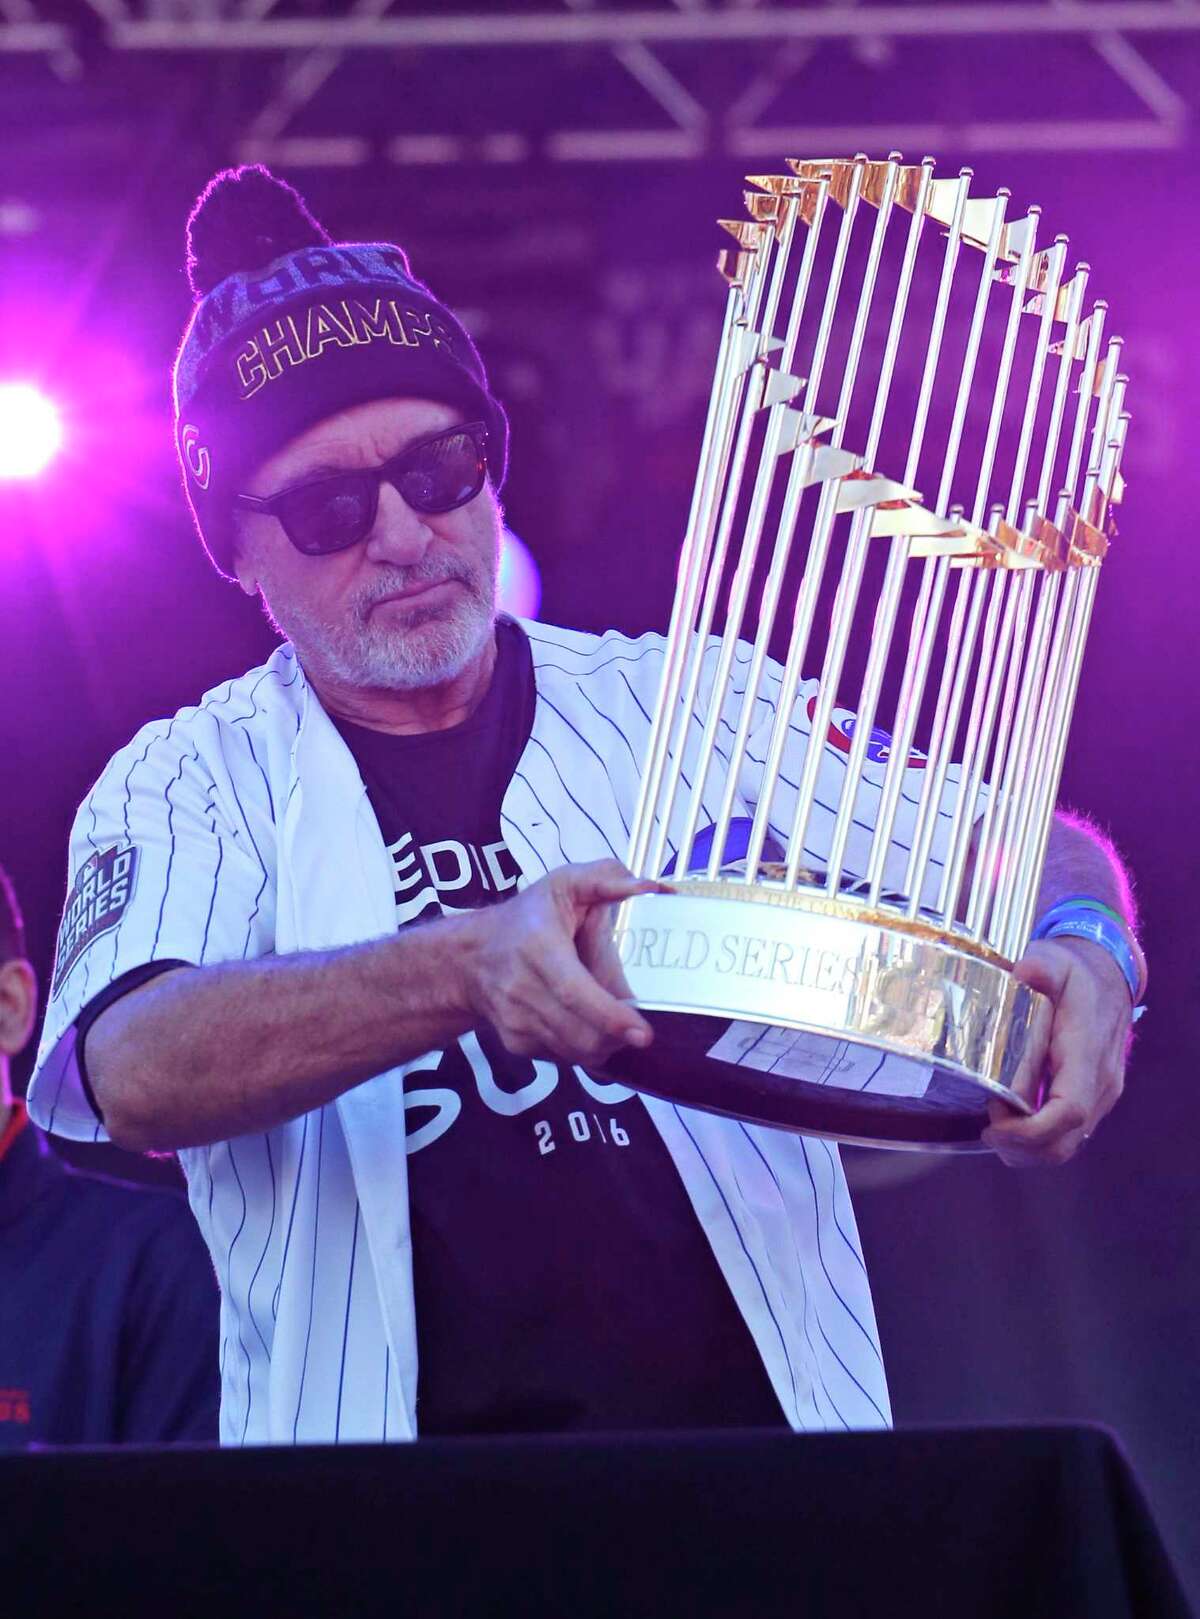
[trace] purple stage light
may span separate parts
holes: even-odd
[[[517,617],[535,618],[540,604],[541,594],[540,574],[532,555],[525,543],[510,529],[505,527],[502,537],[498,582],[498,602],[501,609]]]
[[[62,426],[58,411],[52,401],[31,384],[24,382],[0,382],[0,480],[33,479],[43,472],[60,448],[62,441]]]

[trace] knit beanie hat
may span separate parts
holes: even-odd
[[[421,397],[451,404],[486,423],[489,475],[498,489],[506,472],[508,428],[503,408],[491,395],[480,355],[458,319],[411,273],[405,252],[391,243],[333,243],[292,188],[259,165],[219,172],[199,197],[188,221],[188,273],[196,304],[177,355],[174,373],[175,436],[187,497],[209,556],[223,576],[233,577],[233,499],[255,468],[312,425],[349,406],[387,397]]]

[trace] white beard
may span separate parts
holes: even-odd
[[[344,687],[389,691],[411,691],[445,684],[460,676],[482,650],[494,627],[497,557],[493,551],[490,566],[473,567],[465,556],[455,555],[390,569],[372,581],[370,588],[351,604],[348,618],[332,625],[302,608],[279,601],[263,604],[273,625],[295,645],[304,665],[320,670]],[[461,585],[446,605],[422,607],[418,601],[406,612],[398,606],[378,615],[370,610],[376,603],[397,591],[444,579],[458,580]]]

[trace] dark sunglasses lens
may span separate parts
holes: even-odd
[[[464,504],[480,492],[486,473],[486,464],[480,447],[473,435],[466,432],[453,432],[417,447],[402,459],[396,474],[396,485],[406,502],[419,511],[433,513],[450,511]]]
[[[320,555],[343,549],[356,543],[367,533],[373,518],[375,486],[372,479],[349,476],[344,478],[331,478],[287,494],[278,502],[277,513],[293,544],[306,555]]]

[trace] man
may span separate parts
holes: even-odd
[[[199,530],[217,567],[262,601],[286,640],[265,665],[142,733],[108,765],[76,819],[58,975],[30,1105],[65,1135],[107,1131],[130,1148],[178,1149],[222,1286],[223,1440],[410,1439],[418,1434],[787,1422],[798,1429],[887,1423],[887,1392],[857,1235],[834,1148],[674,1106],[590,1077],[621,1044],[648,1045],[651,1029],[623,998],[608,931],[612,903],[647,888],[620,867],[660,673],[662,639],[586,635],[495,618],[495,571],[508,428],[468,335],[390,245],[332,245],[288,187],[254,168],[217,177],[192,215],[189,251],[197,306],[176,366],[177,441]],[[996,1120],[991,1140],[1009,1158],[1064,1158],[1117,1098],[1131,1001],[1112,953],[1083,942],[1039,946],[1023,970],[1057,998],[1051,1096],[1033,1121]],[[1059,833],[1048,894],[1085,892],[1119,904],[1119,880],[1104,852],[1082,833]],[[805,750],[808,684],[792,720],[792,754]],[[774,709],[764,689],[755,722],[769,728]]]
[[[207,1252],[180,1197],[73,1172],[49,1152],[11,1092],[9,1063],[31,1036],[36,1010],[36,982],[25,953],[22,922],[12,884],[0,867],[0,1450],[34,1444],[109,1444],[215,1440],[217,1433],[217,1293]]]

